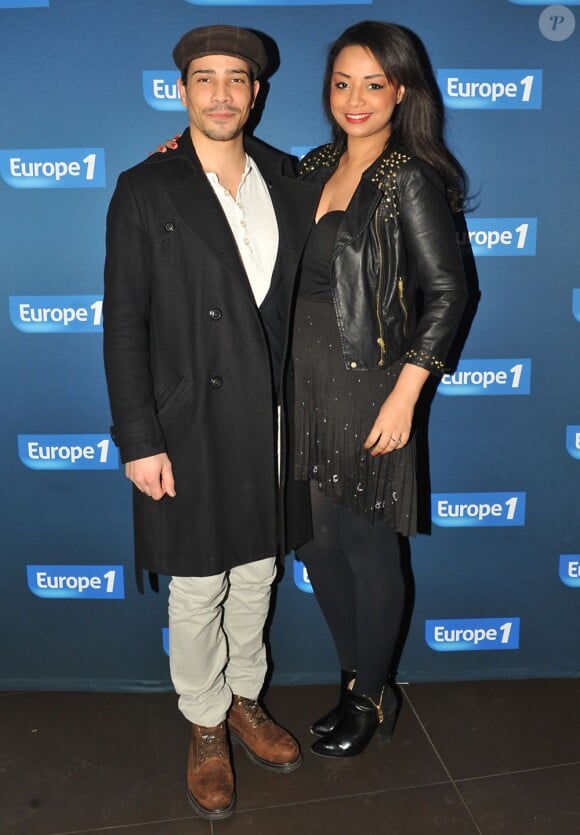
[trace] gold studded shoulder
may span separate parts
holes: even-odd
[[[319,147],[318,147],[309,152],[298,164],[298,179],[305,179],[314,172],[322,168],[334,168],[338,162],[340,154],[333,142]]]
[[[402,151],[394,149],[383,156],[376,164],[369,180],[384,193],[381,202],[381,206],[386,218],[394,218],[399,214],[398,195],[396,180],[397,173],[401,167],[413,159],[410,155]]]

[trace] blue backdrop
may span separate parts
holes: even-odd
[[[100,323],[105,212],[119,173],[187,124],[176,99],[171,50],[181,35],[193,26],[224,22],[267,32],[278,45],[282,63],[272,78],[257,136],[288,151],[308,148],[329,138],[319,101],[325,48],[347,25],[364,18],[393,20],[412,29],[425,42],[448,113],[447,140],[470,174],[475,202],[461,237],[473,285],[478,282],[482,297],[455,375],[443,379],[432,401],[430,422],[432,533],[411,542],[414,589],[413,616],[399,667],[401,680],[578,675],[580,671],[580,529],[578,507],[580,460],[580,390],[576,368],[580,341],[580,288],[577,226],[580,116],[577,101],[580,53],[575,25],[579,2],[557,7],[526,0],[457,0],[357,3],[234,2],[163,0],[0,0],[2,140],[0,148],[2,417],[2,627],[0,688],[168,688],[165,579],[158,594],[138,595],[133,579],[129,489],[108,436],[109,416],[101,358]],[[278,591],[271,636],[275,683],[327,681],[335,677],[338,662],[300,564],[289,558]]]

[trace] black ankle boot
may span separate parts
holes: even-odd
[[[390,687],[385,687],[378,704],[368,697],[348,691],[345,696],[346,704],[343,717],[337,724],[333,731],[316,741],[311,748],[314,754],[329,757],[351,757],[362,753],[376,732],[380,744],[390,741],[400,704],[398,692]]]
[[[311,729],[311,733],[319,736],[323,736],[331,732],[335,727],[343,716],[346,708],[346,694],[350,693],[349,686],[355,678],[356,671],[341,670],[341,687],[339,701],[336,706],[312,724]]]

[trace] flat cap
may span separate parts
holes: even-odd
[[[173,58],[179,70],[183,72],[191,60],[208,55],[220,54],[235,56],[247,61],[251,66],[257,78],[263,73],[267,65],[268,61],[264,46],[260,38],[255,34],[247,29],[226,25],[214,25],[194,29],[186,33],[180,40],[173,51]]]

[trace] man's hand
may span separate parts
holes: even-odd
[[[166,494],[171,497],[175,497],[176,495],[171,463],[166,453],[162,453],[133,461],[127,463],[125,469],[126,476],[140,491],[154,500],[158,501]]]

